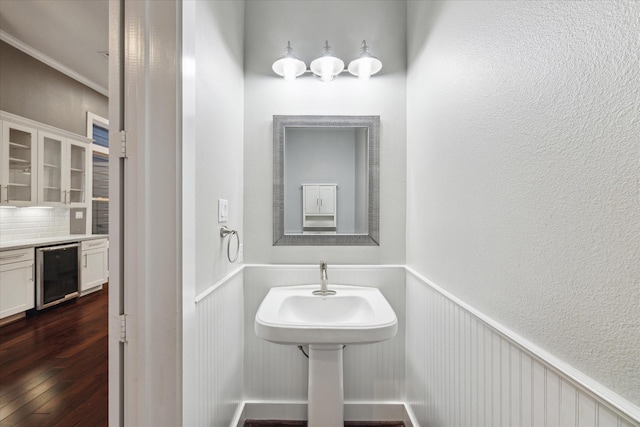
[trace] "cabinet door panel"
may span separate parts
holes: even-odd
[[[38,196],[39,204],[44,205],[61,205],[65,203],[66,195],[66,184],[64,180],[66,145],[66,140],[62,137],[40,131],[38,139],[39,145],[38,171],[39,175]]]
[[[324,214],[331,214],[335,212],[334,202],[335,186],[320,186],[319,191],[320,204],[319,209],[319,213]]]
[[[84,291],[103,284],[107,281],[108,276],[107,269],[107,248],[102,249],[97,249],[82,252],[82,263],[81,286],[81,290]]]
[[[90,175],[87,170],[90,164],[89,158],[87,156],[88,151],[85,143],[78,143],[68,139],[68,156],[69,168],[67,171],[68,183],[68,196],[67,203],[74,205],[83,205],[86,201],[86,191],[88,187],[88,182],[87,180]]]
[[[320,196],[319,191],[319,186],[305,186],[305,213],[309,214],[310,213],[319,213],[319,200]]]
[[[0,203],[17,206],[29,206],[36,203],[37,191],[37,131],[32,128],[4,121],[2,125],[2,154],[0,158],[0,198]]]
[[[23,312],[34,307],[34,295],[35,291],[33,279],[33,261],[26,261],[24,262],[9,263],[0,266],[0,318],[2,318]]]

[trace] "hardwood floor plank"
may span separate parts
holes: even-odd
[[[0,426],[76,426],[108,426],[108,285],[103,290],[41,312],[30,313],[26,318],[0,327]]]

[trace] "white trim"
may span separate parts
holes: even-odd
[[[85,143],[90,146],[92,140],[85,137],[85,136],[62,129],[43,123],[5,111],[0,110],[0,120],[5,120],[10,121],[13,123],[20,124],[31,127],[36,127],[40,130],[53,133],[59,136],[76,140],[76,141]]]
[[[217,282],[212,285],[204,291],[196,296],[195,301],[196,304],[205,298],[212,293],[217,289],[239,273],[244,270],[245,266],[242,265],[233,271]]]
[[[307,401],[244,401],[239,404],[235,415],[230,426],[241,427],[247,419],[307,420]],[[344,407],[345,421],[403,421],[407,427],[417,426],[405,402],[374,402],[346,401]]]
[[[92,140],[92,151],[105,155],[109,156],[109,148],[96,144],[93,135],[93,124],[97,125],[105,129],[109,130],[109,120],[93,113],[87,110],[86,136]]]
[[[388,265],[376,264],[351,265],[335,264],[328,264],[329,268],[349,270],[358,269],[388,269],[393,268],[402,269],[406,269],[406,265],[386,264]],[[318,269],[320,264],[245,264],[244,268],[255,268],[292,269]]]
[[[468,304],[448,292],[406,265],[406,271],[452,302],[471,314],[511,342],[534,356],[565,377],[596,398],[605,402],[625,416],[636,422],[640,422],[640,408],[570,365],[507,328],[493,319],[485,315]]]
[[[93,125],[96,124],[105,129],[109,130],[109,120],[94,113],[87,111],[87,115],[86,134],[87,137],[93,139]]]
[[[108,89],[97,83],[83,76],[41,52],[14,37],[3,30],[0,30],[0,40],[1,40],[43,63],[66,75],[75,80],[107,97],[109,96]]]

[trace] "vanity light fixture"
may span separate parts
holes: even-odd
[[[346,71],[364,80],[377,73],[381,70],[382,64],[380,60],[370,54],[369,48],[363,39],[360,50],[360,55],[355,59],[349,63],[348,69],[345,69],[343,61],[333,55],[331,47],[326,40],[322,50],[323,54],[311,62],[309,71],[305,63],[294,55],[289,41],[284,54],[284,55],[274,62],[272,66],[273,71],[287,80],[292,80],[308,71],[312,72],[316,76],[325,82],[331,81],[338,75]]]
[[[381,61],[377,58],[371,55],[365,40],[362,41],[360,54],[358,58],[350,62],[348,69],[351,74],[364,80],[369,79],[371,75],[378,73],[382,67]]]
[[[325,41],[325,45],[322,50],[323,55],[311,62],[310,67],[311,71],[323,81],[326,82],[333,80],[334,77],[344,71],[344,62],[340,59],[334,56],[332,52],[332,48],[329,46],[328,41]]]
[[[285,80],[294,80],[306,71],[306,65],[303,61],[299,59],[293,54],[293,50],[289,41],[284,54],[284,55],[274,62],[272,69],[277,74],[284,77]]]

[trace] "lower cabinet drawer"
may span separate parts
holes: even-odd
[[[3,265],[17,262],[26,261],[34,261],[34,247],[27,248],[10,250],[0,251],[0,265]]]

